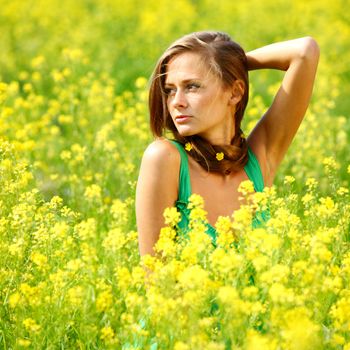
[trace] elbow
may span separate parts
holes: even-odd
[[[306,59],[318,62],[318,61],[320,54],[320,50],[319,46],[317,42],[313,37],[309,36],[308,36],[304,38],[302,47],[300,51],[300,56],[302,59]]]

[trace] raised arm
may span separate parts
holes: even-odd
[[[317,42],[311,37],[304,37],[297,39],[276,43],[262,47],[247,53],[248,65],[249,70],[268,68],[282,70],[286,71],[281,85],[270,107],[259,121],[249,136],[248,141],[253,150],[257,155],[263,171],[265,185],[271,186],[277,170],[302,121],[310,101],[316,73],[319,57],[319,48]]]
[[[147,254],[155,255],[153,248],[159,237],[160,229],[165,226],[163,214],[165,208],[174,206],[178,193],[178,181],[180,162],[180,156],[176,148],[168,140],[160,139],[151,143],[145,151],[142,160],[136,190],[136,217],[139,241],[139,251],[141,256]]]

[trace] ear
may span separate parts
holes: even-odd
[[[244,82],[240,79],[236,79],[238,80],[235,80],[231,89],[231,94],[229,102],[232,105],[236,105],[242,98],[245,90],[244,86]]]

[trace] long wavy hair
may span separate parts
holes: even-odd
[[[151,77],[149,95],[150,125],[153,135],[157,137],[163,136],[166,130],[171,131],[175,139],[184,145],[189,141],[193,148],[187,152],[207,171],[225,174],[234,173],[242,169],[248,161],[248,145],[241,129],[241,123],[248,100],[249,91],[248,67],[246,54],[240,45],[232,40],[228,34],[215,31],[202,31],[188,34],[175,41],[164,53],[158,61]],[[241,99],[237,104],[235,113],[232,117],[235,122],[235,133],[229,145],[213,145],[198,135],[194,135],[185,137],[179,134],[167,107],[167,96],[164,89],[167,65],[172,57],[186,52],[194,52],[200,54],[208,68],[220,79],[224,87],[232,87],[235,80],[240,79],[244,82],[244,92]],[[221,152],[224,154],[224,159],[219,162],[215,155]]]

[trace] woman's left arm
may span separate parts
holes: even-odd
[[[271,186],[278,167],[281,162],[301,123],[307,109],[311,96],[315,78],[319,57],[319,47],[316,41],[311,37],[304,37],[297,39],[271,44],[246,53],[248,61],[248,69],[250,70],[266,68],[277,69],[286,71],[281,85],[270,107],[259,121],[251,133],[248,138],[248,143],[257,155],[261,164],[263,164],[264,181],[266,186]]]

